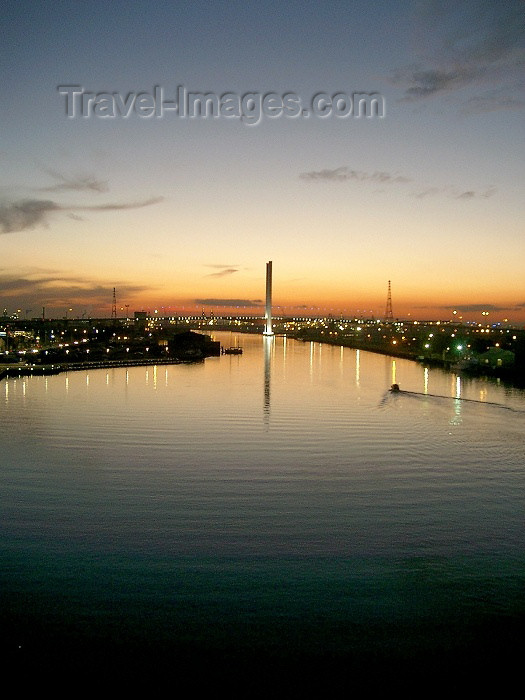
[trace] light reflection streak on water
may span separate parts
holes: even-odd
[[[282,365],[283,371],[283,378],[286,382],[287,368],[287,352],[288,354],[287,338],[285,335],[283,338],[283,361]]]
[[[356,351],[356,361],[355,378],[355,382],[357,387],[361,386],[360,385],[360,351],[358,348]]]
[[[274,347],[275,336],[263,336],[264,360],[264,388],[263,411],[263,420],[265,431],[269,430],[271,395],[271,363],[272,351]]]
[[[461,377],[456,375],[455,380],[455,392],[454,411],[454,415],[450,422],[455,425],[459,425],[462,421],[461,416],[462,409],[461,392]]]
[[[391,379],[392,379],[391,383],[393,384],[396,383],[396,360],[392,360],[392,374]]]
[[[429,371],[428,367],[425,367],[424,370],[424,393],[427,394],[428,392]]]

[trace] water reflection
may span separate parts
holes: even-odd
[[[271,358],[275,340],[275,336],[263,336],[264,360],[264,396],[263,411],[264,425],[266,430],[269,430],[270,413],[271,367]]]
[[[313,638],[312,647],[300,646],[309,660],[323,647],[343,666],[346,658],[335,649],[353,650],[377,637],[378,648],[405,650],[403,637],[414,624],[414,646],[433,654],[429,636],[444,630],[437,644],[448,644],[457,631],[467,641],[478,638],[480,625],[463,628],[480,607],[480,619],[506,617],[523,602],[523,542],[521,497],[524,485],[522,416],[463,401],[478,394],[481,384],[432,368],[423,374],[419,364],[346,349],[348,356],[355,352],[355,380],[360,390],[347,390],[354,374],[340,382],[341,354],[326,347],[322,374],[313,356],[318,350],[290,339],[282,352],[279,339],[246,337],[244,357],[169,366],[171,389],[164,391],[160,380],[154,393],[151,366],[146,389],[144,368],[91,370],[89,393],[82,372],[70,372],[70,397],[64,397],[64,377],[50,376],[48,397],[40,380],[29,379],[25,405],[20,381],[4,383],[9,402],[0,433],[3,501],[2,592],[14,621],[22,620],[37,651],[69,630],[94,630],[82,649],[116,639],[123,628],[132,640],[157,640],[149,646],[155,654],[173,633],[170,664],[178,651],[196,653],[178,644],[196,632],[219,649],[239,633],[255,655],[253,626],[247,625],[247,603],[258,634],[277,659],[289,641]],[[394,378],[414,394],[389,395],[385,381]],[[51,619],[48,600],[56,600],[56,591],[66,591]],[[503,390],[490,383],[488,399],[502,399]],[[450,425],[451,416],[463,406],[461,426]],[[385,410],[376,410],[378,398],[387,392]],[[525,409],[525,397],[515,397],[516,407]],[[138,657],[139,645],[134,641],[129,657]],[[263,417],[261,421],[261,363],[263,374]],[[436,397],[417,395],[423,385]],[[323,637],[319,637],[315,617],[322,621]],[[36,634],[53,626],[48,638]],[[443,623],[459,619],[453,630]],[[448,428],[455,439],[442,439]]]
[[[454,402],[454,414],[450,422],[454,425],[458,425],[462,422],[461,415],[462,408],[461,391],[461,376],[456,376],[453,382]]]

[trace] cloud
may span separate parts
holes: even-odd
[[[204,276],[209,277],[214,277],[219,278],[231,275],[239,271],[235,268],[227,268],[218,272],[212,273]]]
[[[207,267],[219,269],[231,268],[235,267],[236,268],[239,266],[236,264],[206,264],[203,266]]]
[[[49,212],[57,211],[61,209],[60,205],[52,201],[46,200],[34,200],[28,199],[10,204],[0,205],[0,227],[2,233],[9,233],[34,228],[37,224],[46,224],[46,217]]]
[[[55,212],[64,212],[69,216],[76,211],[109,211],[133,209],[146,207],[163,201],[162,196],[141,201],[126,203],[111,203],[96,205],[63,205],[51,200],[26,199],[0,205],[0,232],[5,234],[34,228],[39,225],[46,225],[49,214]]]
[[[414,197],[420,199],[437,195],[444,195],[456,199],[464,200],[479,199],[486,199],[492,197],[498,191],[493,187],[481,191],[471,190],[461,190],[452,186],[444,186],[442,187],[428,187],[417,192],[412,193]]]
[[[154,197],[149,199],[137,202],[123,203],[112,203],[97,205],[63,207],[64,210],[79,210],[102,211],[127,210],[130,209],[142,208],[159,203],[165,199],[162,197]]]
[[[207,306],[232,307],[244,307],[253,308],[262,305],[262,300],[258,299],[257,300],[237,299],[195,299],[195,304]]]
[[[507,311],[512,307],[504,307],[491,304],[460,304],[456,305],[446,305],[441,308],[449,310],[456,310],[464,312],[474,312],[491,311],[496,312]]]
[[[378,171],[370,173],[350,169],[344,165],[338,168],[304,172],[299,175],[300,179],[308,181],[337,183],[342,182],[368,182],[376,184],[397,184],[414,183],[413,178],[408,176]],[[495,187],[480,191],[460,189],[453,186],[447,185],[445,186],[429,186],[411,193],[415,197],[420,199],[430,196],[442,194],[453,198],[466,200],[477,198],[487,198],[493,196],[496,192]]]
[[[47,168],[45,172],[58,181],[53,185],[41,188],[38,191],[47,192],[78,191],[92,191],[100,193],[108,191],[108,185],[106,181],[97,180],[94,176],[83,175],[85,176],[66,176],[56,171]]]
[[[470,82],[473,78],[472,72],[467,70],[443,71],[430,69],[414,72],[411,77],[412,84],[406,90],[405,97],[411,99],[415,99],[427,97],[439,92],[457,89]]]
[[[494,90],[484,95],[471,97],[466,102],[462,110],[466,114],[481,114],[496,111],[514,110],[523,109],[525,106],[525,99],[516,95],[510,95],[506,94],[501,90]]]
[[[99,282],[86,277],[64,274],[58,271],[37,269],[15,274],[11,273],[0,272],[0,293],[4,306],[10,301],[19,308],[40,309],[43,305],[47,308],[60,308],[72,306],[88,306],[106,310],[110,308],[112,301],[113,285],[105,286]],[[129,298],[151,289],[121,281],[116,284],[119,298]]]
[[[467,98],[469,110],[492,111],[496,109],[515,109],[523,107],[523,100],[515,96],[521,93],[524,57],[525,17],[522,0],[465,0],[461,3],[429,0],[419,4],[414,19],[414,40],[416,44],[417,61],[391,75],[391,81],[404,89],[403,101],[421,101],[440,95],[453,93],[469,88],[477,92]],[[494,89],[499,91],[499,95],[494,95]]]
[[[411,179],[405,176],[379,171],[371,173],[356,170],[352,170],[345,166],[339,168],[316,171],[303,172],[298,176],[302,179],[309,181],[342,182],[346,181],[369,182],[376,184],[401,184],[409,182]]]

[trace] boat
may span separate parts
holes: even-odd
[[[239,347],[231,347],[227,348],[221,348],[222,355],[223,354],[241,354],[243,353],[243,349]]]

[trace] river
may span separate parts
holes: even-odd
[[[223,332],[214,335],[225,346],[242,345],[244,354],[208,358],[202,363],[97,370],[7,379],[0,383],[1,615],[3,654],[17,674],[58,679],[67,671],[105,683],[154,685],[159,678],[191,678],[194,689],[209,684],[244,696],[278,683],[284,698],[321,683],[330,697],[360,687],[372,688],[472,687],[473,677],[501,689],[521,663],[525,599],[524,461],[525,392],[491,380],[468,378],[418,363],[330,345]],[[392,383],[399,383],[402,393],[389,393]]]

